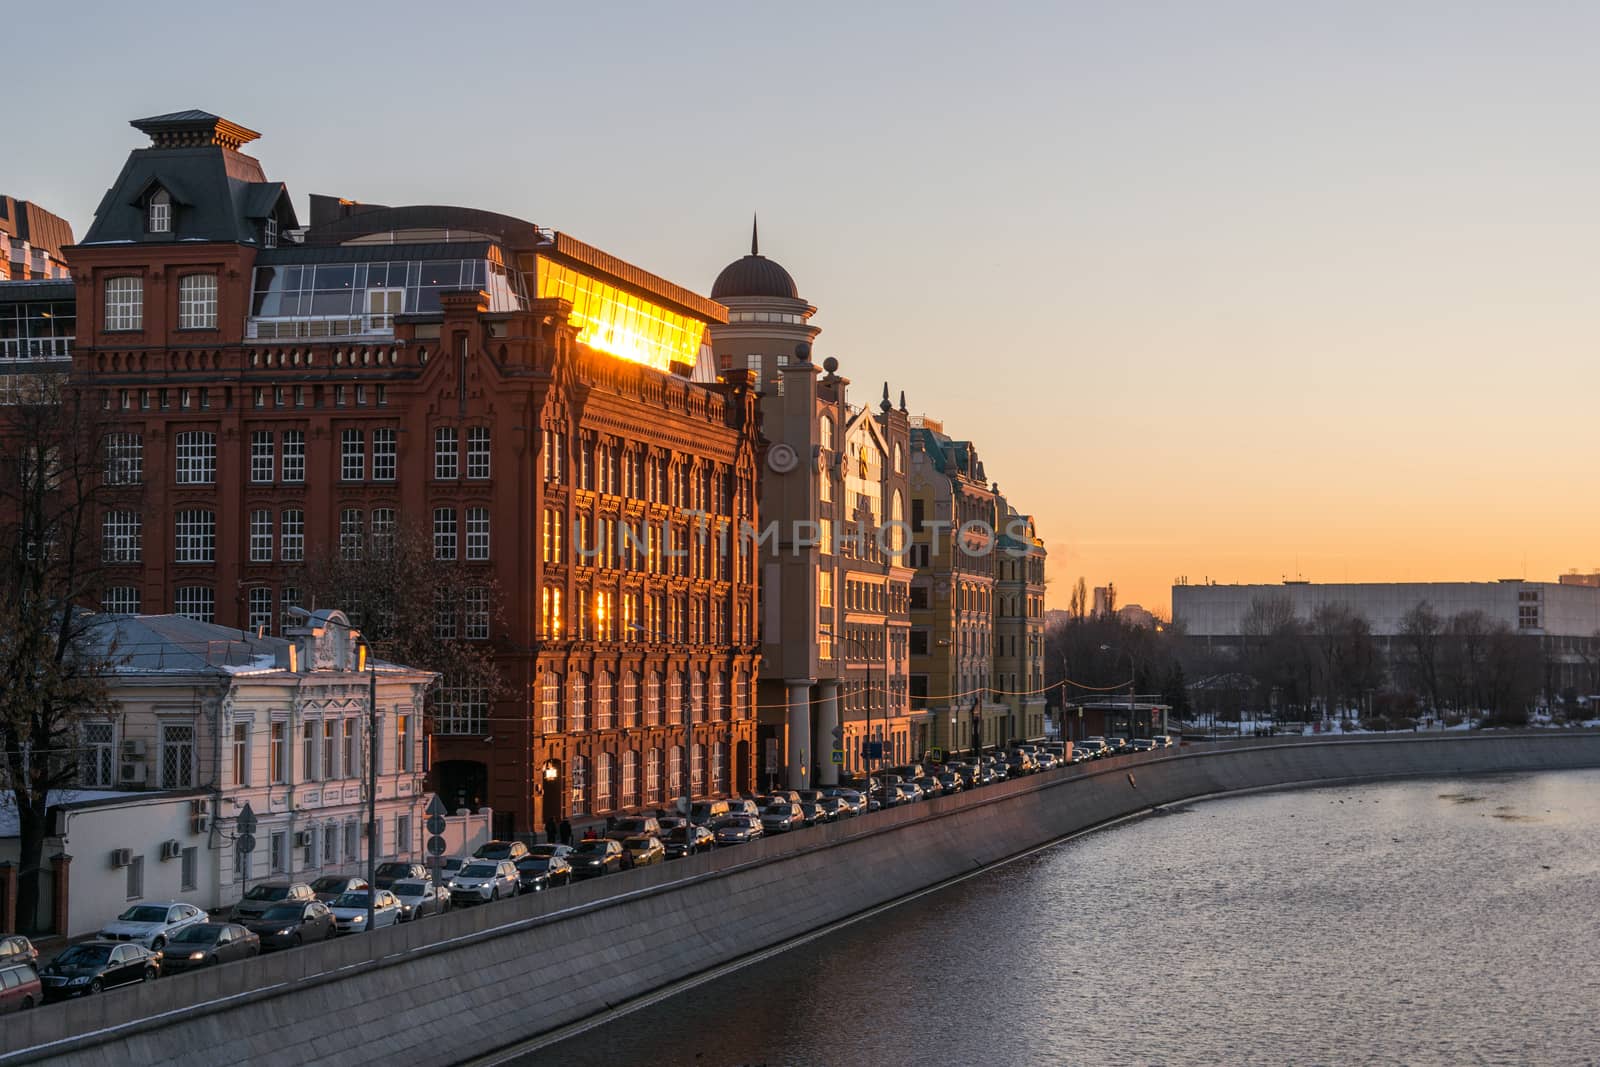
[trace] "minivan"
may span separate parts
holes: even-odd
[[[43,1002],[43,989],[38,975],[31,963],[14,963],[0,967],[0,1014],[30,1009]]]

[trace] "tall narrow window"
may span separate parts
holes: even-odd
[[[305,524],[304,511],[300,509],[285,509],[280,512],[280,537],[281,559],[285,562],[300,562],[304,560],[305,533]]]
[[[248,745],[250,724],[245,722],[236,722],[233,727],[231,750],[232,764],[231,783],[236,786],[244,786],[249,784],[249,762]]]
[[[395,481],[397,462],[397,430],[390,428],[381,428],[373,431],[373,439],[372,476],[375,481]]]
[[[88,787],[110,787],[114,785],[114,725],[110,723],[89,723],[84,726],[84,753],[79,765],[79,776],[81,784]]]
[[[157,189],[150,196],[147,207],[147,230],[151,233],[170,233],[172,229],[171,200],[170,195],[165,189]]]
[[[396,510],[392,508],[376,508],[370,514],[370,534],[373,556],[379,559],[387,559],[393,554],[397,525]]]
[[[288,746],[287,723],[282,721],[271,722],[270,733],[270,780],[272,784],[286,784],[288,765]]]
[[[365,474],[365,446],[363,432],[358,429],[346,429],[341,432],[341,479],[345,481],[361,481]]]
[[[250,443],[250,479],[252,483],[269,483],[274,480],[275,468],[274,438],[272,431],[252,431]]]
[[[482,586],[473,586],[466,589],[464,595],[464,638],[471,640],[486,640],[489,636],[489,597],[487,588]]]
[[[181,484],[211,484],[215,481],[216,458],[216,434],[204,431],[193,431],[176,434],[176,483]]]
[[[307,720],[302,725],[302,767],[303,781],[314,781],[318,779],[316,753],[317,725],[314,721]]]
[[[358,508],[346,508],[341,510],[340,525],[340,557],[345,560],[357,560],[361,558],[365,538],[364,529],[364,512]]]
[[[486,427],[470,427],[467,432],[467,467],[466,474],[469,479],[486,479],[490,477],[491,462],[490,457],[490,430]]]
[[[216,275],[207,273],[182,276],[179,283],[179,311],[178,324],[180,329],[215,329],[217,325],[218,309],[218,288]]]
[[[411,716],[403,714],[396,717],[396,768],[402,772],[411,772],[413,767]]]
[[[272,512],[267,509],[257,509],[250,512],[249,557],[251,562],[271,562],[273,553],[273,529]]]
[[[106,471],[105,479],[108,484],[119,485],[139,484],[142,480],[142,435],[137,433],[115,433],[106,435],[105,442]]]
[[[282,480],[286,483],[301,483],[305,481],[306,444],[304,430],[290,430],[282,433]]]
[[[267,634],[272,633],[273,599],[272,589],[267,586],[254,586],[249,589],[247,607],[247,626],[252,631]]]
[[[433,526],[434,558],[440,560],[454,560],[457,555],[457,539],[456,514],[453,508],[435,508],[433,514]]]
[[[136,563],[140,561],[142,549],[142,517],[138,511],[111,511],[106,514],[103,521],[102,540],[102,556],[105,563]]]
[[[349,777],[356,777],[362,769],[361,755],[358,748],[358,735],[355,718],[345,718],[342,723],[344,752],[344,776]]]
[[[489,509],[482,507],[471,507],[466,509],[465,528],[466,541],[465,550],[465,559],[472,561],[484,561],[490,559],[490,530]]]
[[[133,331],[142,329],[143,283],[140,277],[125,276],[108,279],[105,284],[104,295],[104,309],[105,327],[106,331]]]
[[[194,786],[195,754],[195,730],[192,724],[169,724],[162,725],[160,742],[161,752],[161,788],[167,789],[190,788]]]
[[[437,427],[434,433],[434,478],[442,480],[450,480],[458,477],[459,457],[457,430],[452,427]]]
[[[175,563],[215,563],[216,526],[214,512],[207,510],[185,510],[177,513],[175,531]]]

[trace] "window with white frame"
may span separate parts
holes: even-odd
[[[322,773],[323,780],[332,780],[339,777],[338,719],[329,718],[323,720],[321,741]]]
[[[610,752],[603,752],[598,755],[596,762],[596,775],[594,787],[595,801],[594,809],[597,813],[611,810],[614,805],[615,773],[615,758]]]
[[[465,528],[465,558],[470,561],[487,561],[490,557],[490,524],[489,509],[482,507],[471,507],[466,509]]]
[[[102,540],[102,560],[107,563],[137,563],[141,560],[142,540],[142,516],[136,511],[109,511],[103,517]]]
[[[548,736],[559,733],[561,728],[560,717],[561,706],[560,697],[560,678],[556,673],[547,671],[541,677],[540,703],[541,709],[541,731]]]
[[[175,562],[180,564],[207,563],[215,562],[216,527],[214,511],[200,509],[178,511],[175,520]]]
[[[271,873],[281,873],[287,870],[288,864],[288,840],[286,831],[277,830],[270,833],[269,840],[269,864]]]
[[[454,560],[457,554],[457,531],[456,514],[453,508],[435,508],[433,512],[433,532],[434,558],[440,560]]]
[[[305,535],[305,524],[304,511],[300,509],[283,509],[280,513],[280,550],[281,560],[285,562],[300,562],[304,560]]]
[[[133,331],[142,329],[143,283],[141,277],[123,276],[107,279],[104,291],[104,307],[105,327],[106,331]]]
[[[441,480],[457,479],[459,470],[458,449],[458,431],[452,427],[436,427],[434,437],[434,478]]]
[[[250,443],[250,479],[252,483],[272,483],[275,475],[275,460],[274,437],[272,431],[252,431]]]
[[[175,589],[174,613],[202,622],[210,623],[215,621],[215,592],[210,586],[182,586]]]
[[[137,433],[112,433],[105,436],[105,482],[112,485],[133,485],[142,482],[142,435]]]
[[[651,747],[646,754],[645,779],[645,803],[659,803],[663,800],[662,759],[662,750],[657,747]]]
[[[273,590],[266,586],[252,586],[248,592],[247,609],[247,626],[250,631],[268,634],[272,633],[273,607]]]
[[[151,233],[170,233],[172,229],[171,196],[165,189],[157,188],[150,196],[147,203],[147,231]]]
[[[570,733],[586,732],[588,728],[588,691],[586,679],[581,672],[573,671],[568,676],[569,708],[567,728]]]
[[[176,434],[176,483],[181,484],[211,484],[215,481],[216,458],[216,434],[205,431],[189,431]]]
[[[271,784],[287,784],[289,766],[288,725],[286,721],[278,720],[270,723],[269,780]]]
[[[340,476],[342,481],[361,481],[365,474],[365,445],[363,432],[358,429],[346,429],[341,432],[341,455]]]
[[[489,479],[491,471],[490,444],[490,431],[488,427],[470,427],[467,431],[466,475],[468,479]]]
[[[621,686],[620,719],[620,727],[624,729],[637,728],[639,721],[638,683],[635,674],[631,671],[625,671]]]
[[[281,591],[279,600],[280,608],[279,628],[281,632],[294,625],[296,620],[290,609],[299,607],[301,598],[299,588],[291,586],[285,586]]]
[[[479,586],[466,587],[464,594],[464,618],[463,637],[469,640],[486,640],[489,636],[489,592],[487,587]]]
[[[273,517],[270,509],[255,509],[250,512],[249,539],[249,558],[251,562],[271,562],[273,551]]]
[[[304,430],[289,430],[282,433],[282,480],[286,483],[303,483],[305,479],[306,449]]]
[[[180,329],[213,329],[217,327],[218,309],[218,290],[217,275],[208,273],[184,275],[179,281],[179,319],[178,324]]]
[[[390,855],[403,856],[410,856],[413,851],[412,829],[413,821],[410,814],[396,815],[395,824],[394,852]]]
[[[727,791],[727,751],[723,742],[719,741],[713,744],[712,755],[712,781],[711,790],[714,795],[721,795]]]
[[[361,508],[343,508],[340,514],[340,524],[339,541],[341,558],[348,561],[361,559],[365,536],[364,527],[365,515]]]
[[[102,595],[102,611],[111,614],[140,614],[141,597],[138,588],[127,586],[106,587]]]
[[[323,827],[323,851],[321,859],[324,866],[336,866],[340,861],[340,853],[339,849],[340,839],[339,826],[331,822]]]
[[[593,697],[594,724],[596,730],[610,730],[614,728],[614,688],[611,674],[602,670],[596,674]]]
[[[392,508],[377,508],[372,510],[370,517],[370,534],[372,549],[375,556],[381,559],[389,557],[393,550],[397,526],[396,510]]]
[[[233,723],[231,743],[230,783],[235,786],[244,786],[249,784],[249,743],[250,723],[241,721]]]
[[[362,764],[356,718],[347,718],[342,721],[344,756],[343,768],[345,777],[358,777],[362,770]]]
[[[357,821],[351,820],[345,824],[344,845],[344,851],[349,861],[354,862],[359,860],[361,847],[360,834],[360,826]]]
[[[414,761],[412,749],[413,737],[411,728],[412,716],[408,714],[396,714],[396,769],[400,772],[412,772],[414,765]]]
[[[668,748],[666,795],[671,796],[683,795],[683,748],[675,745]]]
[[[372,447],[373,451],[372,464],[372,478],[376,481],[394,481],[396,477],[397,463],[397,431],[392,428],[380,428],[373,431]]]
[[[637,804],[639,795],[639,780],[638,753],[632,749],[627,749],[622,756],[622,785],[620,806],[629,807]]]
[[[166,789],[192,788],[195,783],[195,728],[191,723],[162,723],[160,737],[160,750],[161,788]]]
[[[483,687],[455,686],[442,688],[435,712],[435,732],[440,734],[461,735],[484,735],[487,718],[487,691]]]
[[[115,728],[113,723],[86,723],[83,728],[83,751],[79,761],[78,774],[80,784],[86,787],[111,788],[115,783]]]
[[[318,765],[316,757],[319,728],[316,721],[309,719],[303,722],[301,730],[302,748],[302,770],[303,780],[309,782],[318,780]]]
[[[433,633],[435,640],[441,641],[454,639],[457,635],[457,607],[455,598],[448,589],[435,589],[433,595],[434,616]]]
[[[697,743],[692,747],[690,775],[690,787],[694,795],[701,795],[705,793],[704,770],[705,745]]]
[[[647,680],[645,695],[644,720],[644,726],[656,726],[661,724],[661,683],[660,676],[652,670]]]

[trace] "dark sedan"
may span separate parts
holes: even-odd
[[[316,900],[326,903],[330,903],[347,892],[365,891],[368,887],[365,879],[349,876],[323,876],[312,882],[311,886]]]
[[[623,853],[621,843],[609,838],[582,840],[574,849],[568,859],[573,878],[584,879],[621,871],[623,863]]]
[[[715,835],[707,826],[695,825],[687,832],[682,827],[674,829],[661,838],[667,860],[680,858],[685,855],[711,851],[715,844]]]
[[[277,949],[294,947],[306,942],[329,940],[335,935],[334,921],[328,906],[320,901],[288,903],[276,905],[258,918],[243,925],[258,936],[263,949]]]
[[[764,829],[760,820],[747,814],[738,814],[725,817],[717,822],[714,827],[715,845],[722,846],[746,843],[764,836]]]
[[[429,880],[431,876],[427,868],[420,864],[401,862],[384,862],[377,866],[374,876],[374,884],[381,889],[392,889],[394,883],[404,880]]]
[[[169,974],[254,957],[261,953],[261,941],[256,933],[239,924],[231,923],[203,923],[185,927],[174,934],[168,942],[163,952],[163,967]]]
[[[58,1000],[81,995],[94,994],[116,986],[153,980],[160,974],[161,962],[159,957],[139,943],[93,940],[70,946],[44,967],[40,974],[46,1001]]]
[[[567,859],[556,855],[531,855],[519,860],[516,865],[519,881],[519,892],[524,893],[542,891],[551,887],[569,884],[573,876],[573,870]]]

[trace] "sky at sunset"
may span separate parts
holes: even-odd
[[[11,104],[0,113],[0,190],[66,215],[80,235],[128,151],[143,141],[127,119],[193,107],[216,112],[264,134],[249,149],[297,198],[315,191],[380,203],[455,203],[506,212],[573,235],[703,293],[722,265],[747,250],[751,211],[761,212],[762,250],[788,268],[819,313],[818,356],[835,355],[869,402],[884,382],[977,446],[992,479],[1039,520],[1050,551],[1050,607],[1065,607],[1073,579],[1117,583],[1121,599],[1165,610],[1174,578],[1227,581],[1547,578],[1600,565],[1597,433],[1585,398],[1600,394],[1595,291],[1600,283],[1600,138],[1595,137],[1600,6],[1579,4],[926,4],[380,5],[358,15],[331,3],[243,8],[162,3],[29,5],[9,13]]]

